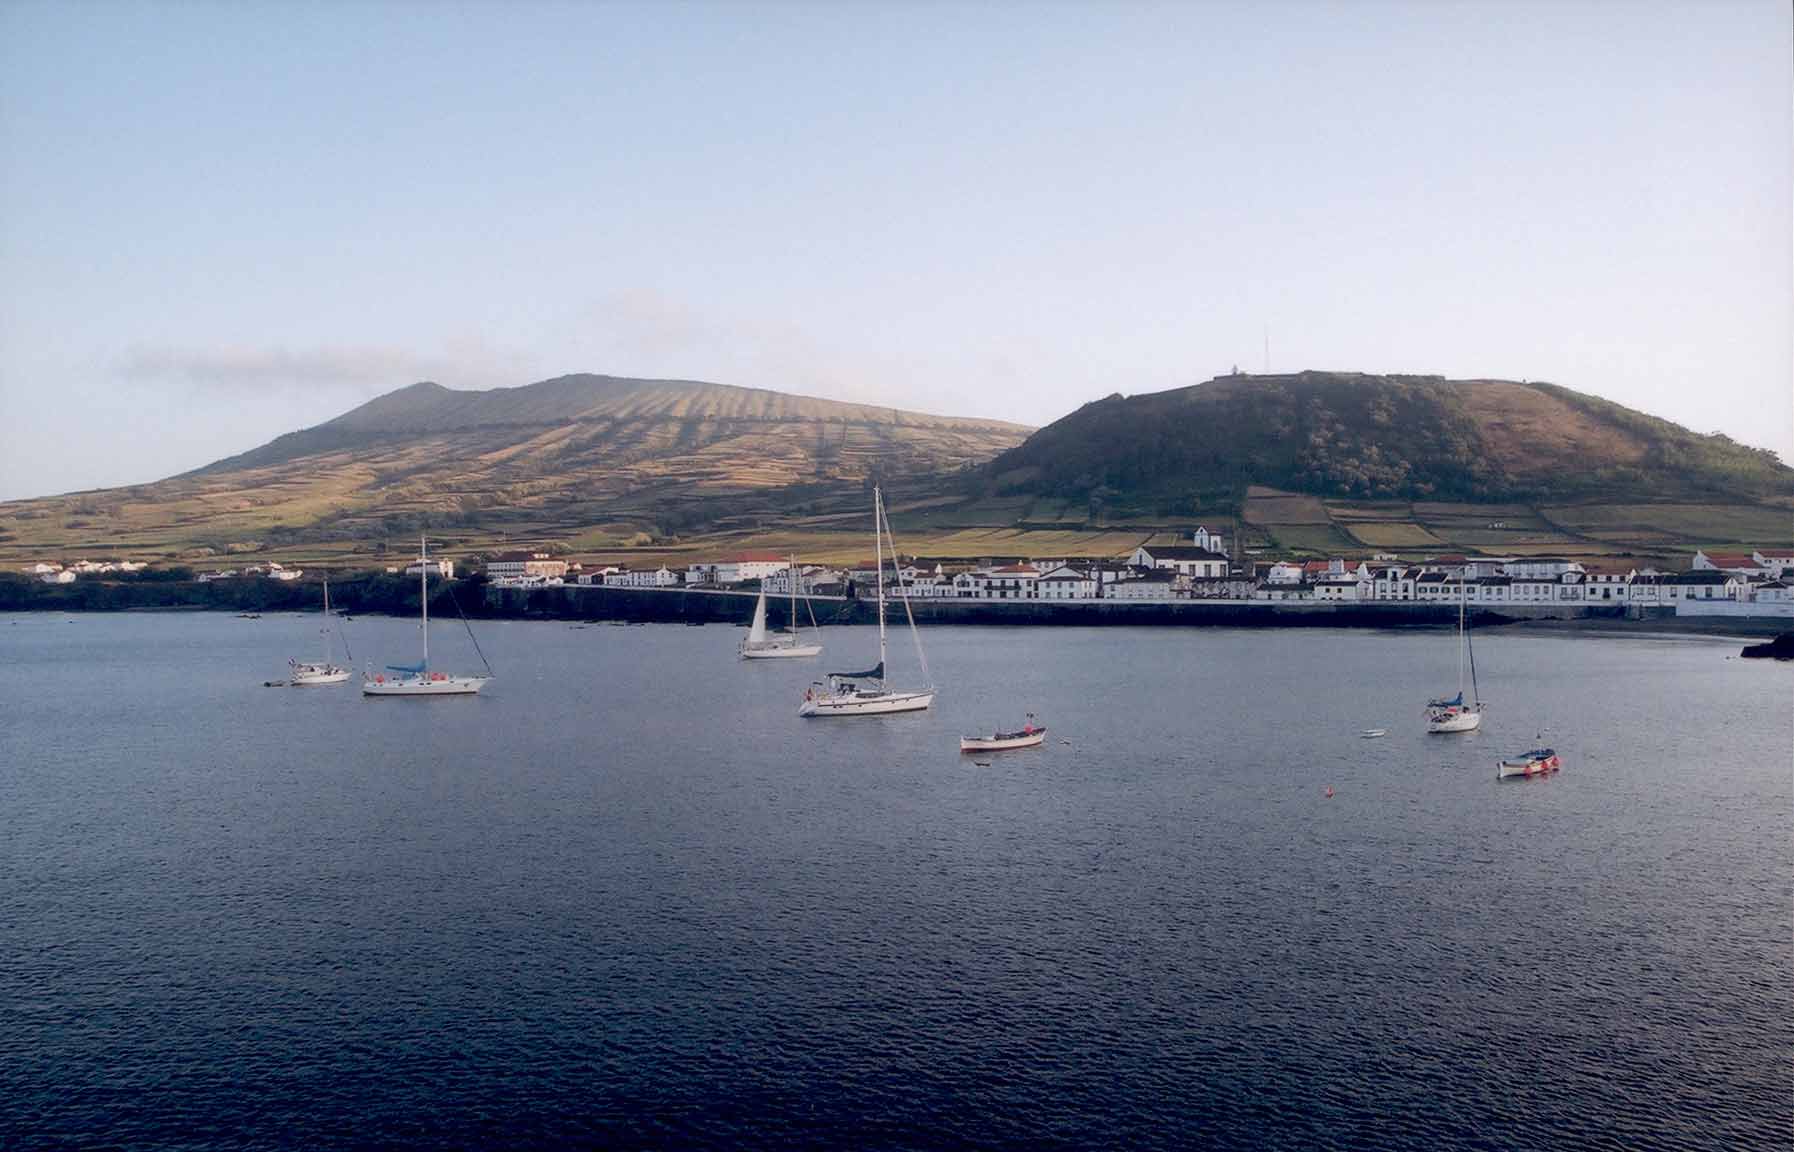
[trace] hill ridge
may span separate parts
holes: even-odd
[[[1555,384],[1485,378],[1452,380],[1440,375],[1307,371],[1267,375],[1231,374],[1175,389],[1091,401],[979,469],[975,482],[986,490],[1072,498],[1096,496],[1124,506],[1151,507],[1192,498],[1238,507],[1251,483],[1327,498],[1388,499],[1585,499],[1620,493],[1628,499],[1718,494],[1760,497],[1794,494],[1794,472],[1768,451],[1737,444],[1722,436],[1701,436],[1669,421]]]

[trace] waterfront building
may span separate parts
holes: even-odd
[[[527,577],[538,577],[545,581],[560,581],[569,569],[567,563],[553,558],[548,552],[511,551],[488,560],[485,566],[486,575],[494,581]]]

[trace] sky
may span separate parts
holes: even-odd
[[[1232,369],[1326,369],[1551,380],[1794,458],[1794,107],[1788,3],[907,4],[48,4],[0,2],[0,500],[150,481],[241,451],[423,378],[466,389],[517,385],[569,372],[681,377],[1042,425],[1102,396],[1188,386]]]

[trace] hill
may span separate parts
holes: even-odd
[[[1183,389],[1096,401],[1041,430],[979,471],[978,481],[987,491],[1106,501],[1114,507],[1150,511],[1181,502],[1241,506],[1251,485],[1331,499],[1554,503],[1595,499],[1756,499],[1794,495],[1794,473],[1771,453],[1737,444],[1722,436],[1702,436],[1667,421],[1553,384],[1305,372],[1278,376],[1229,376]]]
[[[1027,428],[996,421],[949,418],[701,382],[572,375],[514,388],[462,392],[423,382],[386,394],[329,421],[178,477],[152,484],[0,505],[0,549],[187,557],[263,550],[317,556],[372,552],[425,526],[466,541],[508,540],[590,547],[717,526],[747,526],[787,514],[796,502],[815,512],[854,497],[875,474],[913,488],[982,462],[1023,441]]]
[[[743,547],[788,549],[812,560],[869,559],[865,488],[875,476],[889,483],[900,542],[908,551],[942,557],[1117,555],[1143,541],[1172,542],[1204,522],[1269,555],[1463,552],[1632,557],[1683,566],[1693,549],[1794,544],[1794,472],[1768,454],[1551,384],[1308,372],[1281,376],[1227,376],[1191,388],[1094,402],[1030,436],[1021,425],[933,416],[707,383],[578,375],[478,393],[420,383],[382,396],[325,423],[159,483],[0,505],[0,562],[118,556],[204,565],[237,554],[342,567],[409,552],[423,527],[452,554],[528,545],[631,563],[684,562]]]

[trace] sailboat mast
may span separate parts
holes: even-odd
[[[428,672],[428,617],[427,594],[427,537],[420,535],[420,597],[422,613],[423,647],[423,656],[424,672]]]
[[[886,626],[882,566],[882,547],[880,541],[880,527],[883,517],[881,490],[875,486],[875,559],[877,590],[877,603],[879,638],[879,665],[882,673],[886,658]]]
[[[1464,630],[1465,618],[1465,606],[1466,584],[1461,570],[1459,596],[1460,616],[1458,634],[1459,695],[1461,699],[1464,686],[1465,654],[1465,634]]]
[[[323,662],[329,665],[331,653],[330,632],[330,613],[328,589],[328,581],[326,577],[323,581],[323,607],[324,621],[322,630]]]
[[[788,630],[795,638],[798,634],[798,624],[795,611],[796,607],[796,597],[797,572],[794,554],[788,557],[788,575],[790,582],[789,615]]]

